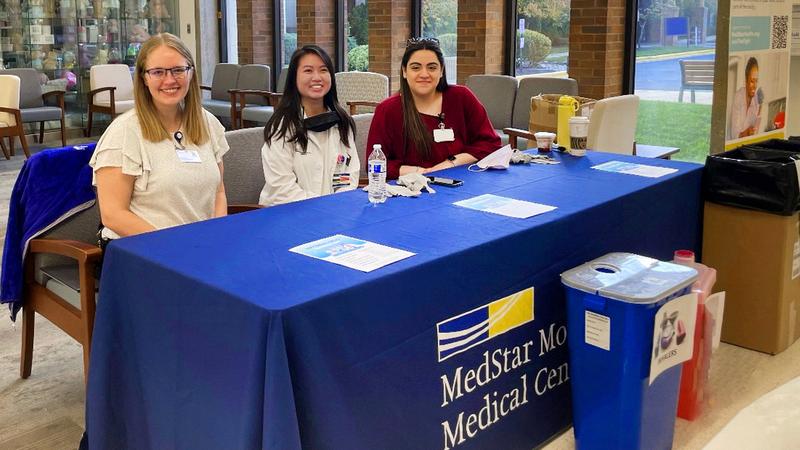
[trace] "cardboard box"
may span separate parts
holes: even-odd
[[[705,202],[702,262],[718,271],[715,291],[726,291],[725,309],[722,327],[722,341],[772,354],[776,354],[786,349],[800,337],[800,222],[798,212],[791,216],[783,216]]]
[[[562,94],[541,94],[531,98],[531,102],[529,124],[529,131],[533,133],[541,131],[557,132],[558,110],[558,102]],[[592,111],[596,100],[577,96],[573,96],[579,103],[579,109],[575,115],[590,117]]]

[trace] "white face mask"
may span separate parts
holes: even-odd
[[[474,171],[483,171],[489,169],[508,169],[512,154],[512,149],[510,145],[506,145],[486,156],[486,157],[481,160],[469,166],[467,170]],[[476,165],[478,169],[475,169]]]

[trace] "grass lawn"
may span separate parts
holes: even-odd
[[[564,46],[556,47],[552,47],[549,55],[545,58],[544,62],[555,63],[567,63],[568,55],[563,53],[567,53],[569,49],[568,46]]]
[[[706,105],[649,100],[640,100],[636,137],[636,142],[644,144],[677,147],[682,150],[672,158],[678,160],[700,162],[704,162],[709,150],[711,115],[711,105]]]
[[[652,47],[647,47],[636,49],[636,57],[646,57],[677,53],[683,53],[689,51],[709,50],[709,52],[713,54],[713,50],[706,47],[688,46],[656,46]]]

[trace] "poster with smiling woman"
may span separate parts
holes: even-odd
[[[725,151],[739,146],[772,138],[785,138],[785,133],[789,70],[789,55],[788,44],[790,21],[791,3],[786,0],[730,0],[729,40],[727,74],[727,107],[725,121]]]

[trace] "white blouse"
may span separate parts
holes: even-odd
[[[186,150],[198,152],[200,162],[182,162],[177,152],[178,144],[173,138],[154,143],[144,140],[135,110],[131,110],[115,119],[101,137],[90,162],[94,172],[92,184],[96,185],[96,171],[103,167],[120,167],[124,174],[135,177],[129,210],[159,230],[165,228],[213,218],[217,191],[221,180],[219,164],[229,147],[224,135],[224,128],[214,116],[204,110],[210,137],[206,143],[198,146],[184,138],[181,143]],[[102,235],[109,238],[120,237],[112,230],[105,228]]]

